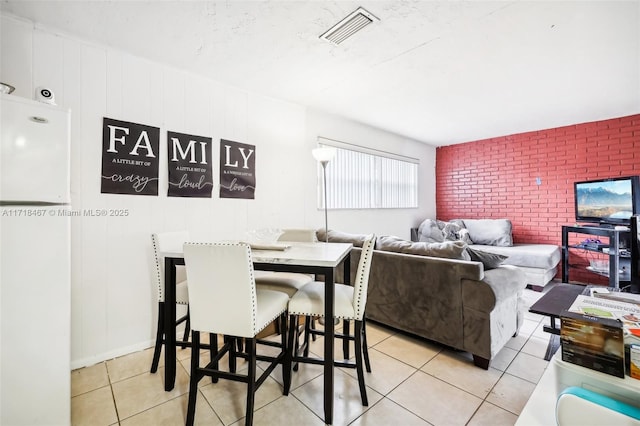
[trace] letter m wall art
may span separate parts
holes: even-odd
[[[212,172],[212,138],[185,134],[168,131],[167,136],[168,160],[168,196],[211,198],[213,185]]]

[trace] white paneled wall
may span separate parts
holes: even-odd
[[[157,317],[155,293],[150,274],[150,233],[187,228],[196,239],[219,239],[242,238],[248,229],[264,227],[323,227],[323,213],[316,208],[316,164],[310,153],[319,136],[366,145],[420,159],[420,209],[330,212],[330,228],[353,232],[371,232],[409,237],[409,229],[426,217],[435,217],[435,148],[370,127],[325,114],[308,111],[304,107],[253,93],[126,53],[78,39],[5,14],[1,22],[0,80],[16,87],[15,95],[32,99],[35,86],[47,86],[54,90],[57,103],[72,110],[71,158],[72,200],[74,210],[95,209],[127,209],[128,217],[72,217],[72,367],[79,367],[151,346]],[[219,168],[219,142],[220,138],[256,145],[257,186],[255,200],[219,199],[215,187],[211,199],[167,198],[167,130],[213,137],[214,182]],[[100,194],[102,121],[104,117],[156,126],[161,128],[159,196]]]

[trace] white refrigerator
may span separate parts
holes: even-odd
[[[70,277],[70,111],[59,107],[2,93],[0,112],[0,262],[0,425],[70,425],[70,318],[71,314]]]

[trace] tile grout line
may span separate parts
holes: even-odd
[[[111,379],[111,375],[109,371],[109,367],[108,366],[107,361],[103,361],[105,366],[105,369],[107,373],[107,377],[109,382],[109,386],[113,403],[114,408],[116,415],[117,423],[119,426],[121,422],[120,415],[120,414],[118,410],[118,406],[116,402],[115,395],[113,387],[113,383]]]

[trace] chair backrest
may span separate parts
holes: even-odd
[[[376,238],[376,235],[369,235],[366,239],[363,244],[359,263],[354,284],[354,297],[353,304],[355,315],[358,320],[362,320],[364,315],[367,298],[368,286],[371,265]]]
[[[250,245],[246,243],[220,242],[218,243],[184,243],[184,254],[189,290],[190,323],[193,330],[242,337],[253,338],[258,331],[256,325],[257,300]]]
[[[317,242],[316,231],[312,229],[283,229],[283,233],[278,239],[278,241],[303,242]]]
[[[157,285],[157,293],[158,301],[164,302],[164,257],[161,252],[171,250],[179,250],[184,242],[189,241],[189,235],[188,231],[174,231],[176,232],[153,233],[151,237],[153,250],[154,262],[153,274]],[[184,281],[186,278],[183,268],[177,268],[177,282]]]

